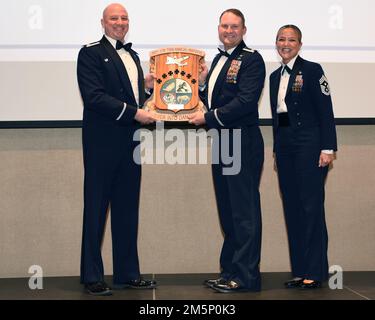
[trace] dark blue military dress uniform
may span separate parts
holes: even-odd
[[[214,85],[210,104],[211,108],[205,115],[206,124],[210,128],[229,130],[229,150],[233,153],[233,143],[234,129],[241,129],[241,154],[240,161],[241,167],[239,173],[226,175],[222,170],[229,166],[222,161],[212,165],[213,180],[221,225],[224,235],[224,241],[220,257],[221,275],[224,279],[236,281],[242,288],[257,291],[261,289],[261,282],[259,269],[261,245],[261,212],[259,186],[264,157],[264,148],[263,139],[259,127],[258,102],[264,85],[265,75],[265,67],[263,59],[259,53],[246,47],[243,40],[234,50],[227,59]],[[207,84],[212,73],[221,56],[219,53],[214,59],[206,81]],[[207,105],[208,94],[207,87],[202,96],[202,100]],[[240,154],[233,154],[235,158]],[[221,144],[221,138],[217,143]]]
[[[140,277],[137,247],[138,214],[141,171],[141,166],[133,162],[133,152],[138,143],[133,141],[133,133],[140,127],[134,119],[138,106],[143,105],[145,99],[143,74],[138,56],[133,50],[129,49],[130,54],[137,66],[138,74],[139,102],[137,102],[125,67],[120,57],[107,38],[104,36],[100,41],[83,47],[80,51],[78,59],[78,81],[84,105],[83,118],[83,156],[85,173],[84,180],[84,217],[81,262],[81,282],[86,284],[103,280],[103,263],[101,253],[101,248],[107,212],[109,205],[111,209],[111,220],[113,259],[113,283],[123,283]],[[124,112],[124,103],[128,104]]]
[[[319,64],[307,61],[298,56],[291,71],[285,101],[288,110],[287,114],[277,114],[278,94],[281,75],[281,67],[272,73],[270,77],[270,96],[273,121],[274,149],[288,235],[292,270],[293,276],[319,281],[325,281],[328,277],[328,262],[327,255],[328,237],[325,219],[324,200],[324,185],[329,167],[318,167],[321,150],[337,150],[336,132],[331,97],[328,82],[324,75],[322,68]]]

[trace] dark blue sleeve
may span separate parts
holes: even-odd
[[[84,107],[90,109],[90,110],[110,119],[115,120],[121,115],[124,107],[124,102],[108,94],[106,88],[105,79],[104,79],[100,56],[99,52],[97,48],[89,48],[83,47],[79,53],[77,67],[77,72],[78,82],[82,98],[84,103]],[[126,109],[120,120],[124,124],[132,123],[134,121],[134,117],[137,111],[137,108],[133,106],[127,105]]]
[[[312,72],[311,90],[311,94],[313,101],[313,105],[315,106],[317,115],[318,115],[321,135],[321,150],[337,150],[337,140],[332,101],[328,81],[325,76],[322,67],[318,64],[314,64]]]

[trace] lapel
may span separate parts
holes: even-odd
[[[130,52],[135,62],[137,69],[138,74],[138,78],[139,104],[142,107],[145,101],[145,96],[144,91],[145,93],[144,84],[144,79],[143,72],[139,59],[138,55],[135,51],[131,50],[131,52]]]
[[[100,41],[111,58],[112,60],[118,75],[124,87],[131,93],[132,99],[134,104],[137,105],[134,94],[132,88],[130,80],[125,67],[122,60],[121,59],[116,50],[107,39],[104,35]],[[137,68],[138,68],[138,64],[136,63],[137,64]],[[138,72],[139,74],[139,69]]]
[[[207,77],[206,83],[208,83],[212,73],[220,58],[220,56],[221,55],[217,54],[214,59],[212,63],[208,74]]]
[[[296,77],[296,76],[300,70],[303,60],[300,56],[298,56],[295,62],[289,79],[288,86],[286,94],[286,96],[288,95],[295,81]]]
[[[270,84],[271,92],[271,105],[276,111],[277,104],[278,92],[280,84],[281,75],[281,71],[282,67],[280,66],[275,72],[275,73]]]
[[[133,59],[135,63],[137,68],[138,77],[138,81],[139,101],[139,105],[142,106],[145,100],[145,98],[144,91],[145,93],[144,86],[144,77],[143,72],[140,61],[138,55],[138,53],[132,49],[131,48],[129,52]]]
[[[212,100],[214,100],[220,90],[225,82],[225,78],[229,68],[233,60],[238,57],[239,54],[246,45],[245,45],[244,41],[240,41],[242,42],[239,44],[228,58],[220,72],[216,81],[214,87],[212,94]],[[213,70],[213,68],[210,69]]]

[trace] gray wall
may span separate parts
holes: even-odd
[[[0,135],[0,277],[28,277],[28,268],[35,264],[42,266],[46,276],[79,275],[79,267],[82,218],[82,172],[81,129],[2,129]],[[143,170],[139,234],[139,251],[142,273],[202,273],[218,271],[218,261],[222,238],[218,220],[209,165],[144,165]],[[347,271],[375,270],[375,199],[374,195],[375,175],[375,126],[338,126],[339,151],[333,167],[329,174],[326,187],[326,212],[329,235],[329,260],[331,265],[337,264]],[[273,168],[271,127],[262,127],[265,143],[265,162],[261,185],[261,195],[263,214],[263,236],[261,270],[265,272],[289,270],[289,264],[286,234],[276,176]],[[112,274],[110,231],[108,221],[103,252],[106,274]]]
[[[13,120],[19,121],[26,120],[82,120],[82,104],[76,78],[76,62],[0,62],[0,95],[1,99],[0,112],[0,121]],[[358,118],[375,117],[374,99],[372,94],[374,86],[372,76],[375,72],[375,64],[365,63],[322,63],[325,73],[329,80],[334,106],[335,118]],[[279,67],[279,63],[266,62],[267,75],[264,89],[259,109],[262,118],[271,118],[268,94],[269,90],[268,85],[269,74],[274,70]],[[147,61],[142,64],[145,74],[150,69]]]

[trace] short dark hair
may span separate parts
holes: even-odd
[[[276,40],[277,41],[279,34],[282,30],[290,28],[294,30],[297,34],[298,39],[301,44],[302,42],[302,33],[300,29],[296,26],[292,24],[288,24],[286,25],[285,25],[281,27],[280,28],[277,33]]]
[[[244,28],[245,26],[245,18],[243,14],[239,9],[232,8],[225,10],[220,16],[219,21],[221,21],[222,16],[226,13],[231,13],[241,18],[243,25]]]

